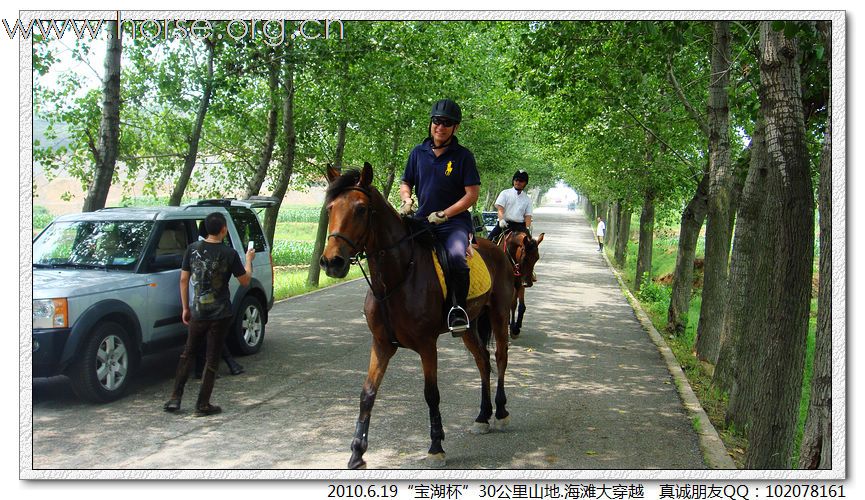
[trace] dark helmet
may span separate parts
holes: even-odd
[[[458,104],[452,100],[448,99],[440,99],[432,107],[430,114],[430,118],[437,116],[440,116],[451,119],[457,123],[461,123],[461,110]]]
[[[529,177],[527,172],[523,170],[520,169],[515,172],[512,179],[512,182],[516,180],[520,180],[524,182],[528,183]]]

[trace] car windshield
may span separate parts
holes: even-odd
[[[153,225],[153,221],[73,221],[71,222],[56,222],[47,227],[33,243],[33,264],[37,267],[72,267],[132,270],[140,258]]]

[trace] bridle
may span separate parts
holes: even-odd
[[[360,245],[344,234],[337,232],[328,233],[327,239],[336,238],[343,240],[351,247],[354,253],[349,260],[350,264],[357,265],[361,270],[373,297],[383,308],[383,318],[384,326],[389,338],[389,342],[395,347],[402,347],[401,343],[396,339],[396,335],[390,319],[389,308],[387,300],[406,283],[415,263],[415,245],[410,245],[411,253],[407,265],[403,272],[402,279],[398,284],[389,290],[380,270],[377,274],[382,289],[382,293],[377,293],[369,276],[361,263],[363,259],[369,260],[365,252],[372,226],[372,219],[377,210],[372,209],[373,201],[372,191],[358,186],[348,186],[338,194],[342,195],[345,191],[358,191],[364,194],[369,200],[370,208],[367,212],[366,228],[364,233],[357,241],[363,241],[362,245]],[[405,242],[413,239],[424,232],[430,231],[428,226],[412,233],[407,230],[407,234],[394,243],[378,250],[373,255],[377,269],[382,270],[381,260],[388,252],[400,246]]]
[[[388,290],[379,272],[379,280],[384,290],[381,294],[376,292],[370,279],[361,263],[365,259],[370,260],[365,252],[372,226],[372,217],[377,211],[372,208],[373,197],[371,191],[359,186],[348,186],[339,195],[347,191],[358,191],[364,194],[370,201],[370,210],[368,210],[365,231],[358,241],[362,241],[362,246],[341,232],[330,232],[326,238],[337,238],[346,242],[352,249],[354,253],[349,260],[351,264],[358,265],[375,299],[379,301],[385,301],[391,296],[407,281],[409,273],[415,262],[414,255],[414,245],[411,246],[411,254],[402,279],[396,286]],[[377,265],[381,270],[380,260],[390,251],[413,239],[423,233],[431,230],[428,226],[414,232],[409,232],[395,243],[376,251],[373,255]]]
[[[524,234],[524,238],[523,242],[519,244],[517,249],[514,255],[511,255],[508,249],[509,245],[507,244],[511,241],[511,237],[515,237],[517,233],[511,230],[502,240],[504,253],[506,254],[514,268],[514,277],[521,277],[521,263],[525,257],[526,251],[525,238],[530,238],[528,234],[520,232],[522,234]],[[519,254],[522,249],[522,255]]]

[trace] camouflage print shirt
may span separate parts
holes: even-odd
[[[219,243],[212,243],[202,240],[188,245],[183,261],[181,269],[190,272],[190,278],[192,285],[192,292],[190,308],[193,320],[211,320],[222,319],[232,316],[232,312],[229,288],[228,284],[232,274],[236,276],[242,276],[246,272],[238,254],[234,249]]]

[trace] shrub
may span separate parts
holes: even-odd
[[[641,282],[640,289],[637,295],[640,301],[647,303],[669,302],[671,292],[670,288],[654,282],[650,277],[648,273],[644,273]]]

